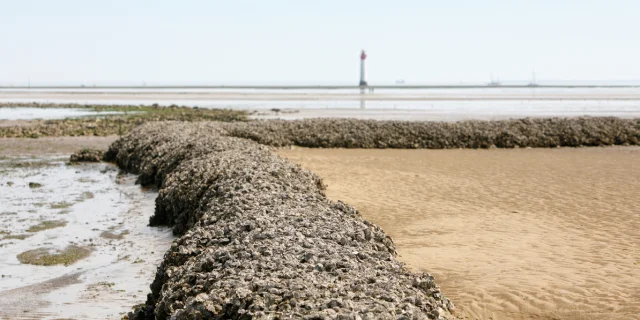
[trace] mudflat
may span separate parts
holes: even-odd
[[[311,149],[297,148],[279,149],[279,154],[320,175],[328,185],[327,196],[334,200],[342,200],[357,207],[365,218],[381,226],[394,240],[398,247],[399,257],[412,270],[423,270],[433,274],[447,296],[456,304],[458,318],[464,319],[640,319],[640,147],[470,150],[409,150]]]
[[[110,144],[118,139],[118,136],[108,136],[104,137],[94,136],[78,136],[74,137],[66,136],[61,137],[42,137],[33,139],[29,138],[0,138],[0,157],[27,156],[52,155],[69,155],[84,148],[99,149],[107,150]]]
[[[108,319],[121,318],[132,306],[146,301],[145,292],[149,287],[161,258],[174,239],[169,229],[148,227],[148,217],[153,213],[156,193],[153,189],[140,189],[135,176],[120,173],[114,165],[103,163],[87,163],[68,165],[69,155],[61,156],[6,157],[0,152],[0,258],[0,319]],[[26,142],[39,140],[22,139]]]

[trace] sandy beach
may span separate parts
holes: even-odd
[[[309,149],[297,148],[279,150],[281,155],[320,175],[328,185],[327,196],[334,200],[342,200],[357,207],[366,219],[378,224],[392,237],[398,247],[399,257],[412,270],[425,270],[434,275],[446,295],[456,304],[458,317],[465,319],[640,319],[640,201],[636,200],[640,192],[640,148],[628,147],[494,150],[371,150]]]

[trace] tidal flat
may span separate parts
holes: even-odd
[[[155,191],[141,188],[135,184],[134,176],[118,174],[118,170],[112,164],[100,163],[69,165],[67,157],[41,155],[25,156],[10,154],[0,159],[0,308],[0,318],[24,318],[28,319],[51,318],[119,318],[134,305],[143,303],[159,262],[173,239],[170,228],[147,227],[148,218],[153,212]]]

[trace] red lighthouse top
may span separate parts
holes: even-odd
[[[362,50],[361,55],[361,60],[365,60],[367,57],[367,56],[364,50]]]

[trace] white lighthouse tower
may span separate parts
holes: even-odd
[[[359,85],[362,87],[366,87],[368,85],[366,79],[366,68],[365,63],[367,56],[364,50],[362,50],[360,57],[360,64],[361,62],[360,69],[360,81]]]

